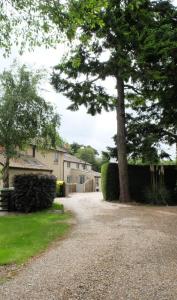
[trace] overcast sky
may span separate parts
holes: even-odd
[[[113,146],[114,144],[112,138],[116,131],[116,117],[115,112],[104,112],[103,111],[101,115],[97,115],[93,117],[87,114],[84,107],[80,107],[79,111],[73,112],[66,110],[70,103],[68,99],[60,94],[56,93],[47,81],[43,85],[44,91],[42,93],[45,99],[50,101],[54,103],[56,107],[57,111],[61,116],[61,121],[60,134],[64,139],[70,143],[74,141],[83,144],[87,145],[91,145],[99,151],[105,150],[107,146]],[[53,66],[55,66],[60,60],[65,51],[65,46],[61,46],[56,49],[52,49],[36,48],[34,52],[28,53],[24,53],[21,57],[15,49],[13,49],[12,54],[9,58],[3,58],[0,51],[1,62],[0,71],[1,71],[11,65],[14,59],[17,58],[18,62],[26,64],[34,69],[44,68],[48,70],[48,75],[50,75]],[[108,88],[114,89],[114,82],[110,81],[108,83]],[[177,0],[173,1],[177,5]],[[171,152],[174,153],[174,147]]]

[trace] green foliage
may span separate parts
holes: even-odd
[[[177,179],[177,166],[163,166],[163,168],[160,166],[154,166],[154,171],[150,170],[150,165],[129,165],[128,169],[130,188],[131,199],[137,202],[143,203],[147,203],[157,205],[177,205],[177,191],[176,187]],[[104,199],[108,201],[113,200],[118,200],[119,190],[119,186],[117,185],[118,169],[118,164],[112,163],[107,163],[102,166],[102,190]]]
[[[136,107],[132,106],[133,110],[132,114],[128,113],[126,115],[127,149],[128,159],[135,162],[134,163],[138,162],[149,164],[155,164],[160,163],[160,159],[169,159],[170,155],[164,151],[162,143],[174,144],[177,140],[176,129],[176,121],[168,127],[164,120],[163,116],[164,112],[157,102],[151,105],[149,103]],[[110,157],[117,157],[117,148],[108,147]],[[115,134],[114,139],[115,144],[117,144],[117,137]],[[173,113],[176,114],[176,112]]]
[[[101,7],[96,6],[97,1],[92,1],[92,5],[89,5],[90,1],[72,1],[79,9],[77,13],[76,22],[78,29],[78,39],[69,55],[62,60],[55,68],[52,78],[52,83],[56,90],[62,93],[70,99],[72,103],[69,108],[74,111],[78,110],[80,105],[84,105],[89,113],[93,115],[100,113],[103,109],[107,110],[116,109],[118,118],[118,147],[117,152],[121,161],[119,173],[121,177],[121,191],[120,196],[125,195],[128,199],[128,189],[127,184],[128,180],[126,171],[127,165],[126,154],[125,124],[124,111],[125,97],[134,100],[137,95],[136,104],[140,105],[148,99],[152,103],[156,100],[162,102],[162,93],[165,97],[163,102],[168,108],[168,100],[173,100],[165,92],[164,83],[169,86],[167,90],[171,90],[167,74],[168,66],[172,58],[173,61],[170,70],[174,76],[173,68],[175,68],[176,52],[176,21],[177,9],[168,1],[153,1],[147,0],[137,1],[118,1],[112,0],[104,2]],[[153,143],[151,136],[144,145],[145,159],[156,161],[158,159],[156,150]],[[105,80],[110,77],[115,80],[117,93],[111,92],[105,88]],[[97,25],[90,23],[87,16],[97,17]],[[164,15],[164,8],[169,12]],[[97,7],[98,11],[92,8]]]
[[[118,201],[119,197],[119,188],[118,181],[119,183],[118,176],[118,171],[117,164],[115,163],[106,163],[102,165],[101,170],[101,183],[104,200],[109,201]]]
[[[82,147],[77,150],[76,155],[79,159],[83,160],[91,164],[92,165],[94,165],[96,160],[95,159],[95,150],[90,146],[84,146],[86,147]]]
[[[32,49],[36,46],[44,45],[47,47],[56,45],[56,43],[61,41],[63,35],[62,33],[65,27],[69,24],[69,20],[66,14],[67,5],[61,4],[61,1],[29,0],[22,0],[18,1],[14,0],[10,0],[8,1],[0,1],[0,48],[4,50],[4,55],[9,54],[13,45],[19,46],[20,52],[23,52],[25,48]]]
[[[0,77],[0,120],[1,124],[0,131],[0,144],[4,149],[4,155],[7,164],[6,169],[8,169],[9,159],[16,156],[17,153],[17,149],[22,150],[26,147],[25,146],[32,142],[38,147],[43,148],[55,147],[57,136],[57,128],[58,130],[60,120],[59,115],[54,112],[54,107],[39,96],[38,90],[38,86],[40,82],[41,76],[40,72],[34,73],[28,70],[25,65],[18,67],[14,64],[9,71],[4,71]],[[4,178],[6,186],[8,186],[8,178]]]
[[[59,134],[58,132],[56,135],[56,141],[55,142],[56,146],[63,148],[65,147],[66,143],[66,142]]]
[[[93,147],[89,145],[87,146],[79,144],[75,142],[71,144],[70,143],[70,148],[69,152],[74,155],[80,159],[85,161],[92,165],[92,169],[96,171],[100,171],[100,159],[99,159],[97,150],[93,148]]]
[[[1,206],[2,210],[9,211],[14,211],[17,209],[15,208],[14,189],[12,188],[3,188],[3,190],[2,188],[0,192],[1,194]]]
[[[65,182],[63,181],[57,181],[56,184],[56,196],[59,197],[65,197]]]
[[[81,147],[84,147],[84,145],[79,144],[76,142],[72,142],[74,143],[70,144],[70,153],[74,155],[76,155],[76,154]]]
[[[42,211],[44,212],[33,213],[26,215],[21,214],[15,215],[1,216],[0,221],[0,265],[12,264],[16,263],[17,264],[23,263],[31,257],[38,254],[42,251],[46,249],[51,242],[63,236],[67,232],[69,228],[69,224],[67,224],[67,220],[69,216],[66,214],[57,214],[51,213],[47,211]]]
[[[51,207],[53,202],[56,195],[56,179],[54,176],[42,175],[16,175],[14,179],[14,189],[15,187],[13,198],[14,196],[15,207],[17,211],[28,213],[30,212],[37,211]]]
[[[54,210],[59,210],[63,212],[64,212],[64,205],[63,204],[54,202],[52,205],[51,209]]]
[[[158,189],[154,190],[151,186],[151,188],[147,188],[144,193],[145,201],[146,199],[147,203],[155,205],[168,205],[171,201],[171,196],[172,196],[170,192],[169,192],[165,186],[159,186]]]

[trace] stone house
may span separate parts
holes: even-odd
[[[66,150],[59,147],[55,149],[45,150],[46,151],[37,149],[35,145],[31,145],[23,151],[20,152],[18,156],[10,161],[10,185],[14,184],[13,183],[13,179],[14,175],[23,174],[51,174],[56,176],[58,180],[64,180],[67,185],[75,184],[75,188],[74,191],[82,192],[87,191],[93,191],[100,190],[100,173],[97,173],[92,170],[92,166],[88,163],[72,155],[68,154]],[[0,164],[3,168],[4,160],[3,153],[1,151],[0,158]]]
[[[84,192],[92,190],[93,191],[100,191],[101,174],[92,170],[92,165],[74,156],[67,153],[64,153],[64,160],[63,165],[64,163],[64,169],[63,167],[64,172],[63,176],[64,180],[67,184],[76,184],[76,191],[79,192]]]

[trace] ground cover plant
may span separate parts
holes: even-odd
[[[46,211],[28,214],[2,216],[0,219],[0,265],[11,264],[17,264],[24,263],[28,259],[46,249],[50,242],[62,237],[69,229],[69,225],[67,221],[69,217],[69,214],[54,214],[47,210]]]
[[[60,203],[55,203],[55,201],[52,205],[51,210],[59,210],[64,211],[64,205]]]

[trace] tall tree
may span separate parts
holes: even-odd
[[[90,146],[82,146],[76,151],[75,155],[79,158],[91,164],[93,169],[93,170],[98,171],[98,166],[96,154],[97,156],[98,154],[97,150],[96,150]]]
[[[163,60],[167,65],[168,59],[168,52],[173,51],[176,44],[173,39],[176,29],[169,20],[174,18],[176,14],[176,8],[167,1],[134,0],[124,1],[111,0],[103,3],[99,10],[93,10],[94,1],[89,5],[89,1],[78,1],[73,0],[72,3],[77,9],[77,13],[80,22],[78,33],[79,39],[69,58],[65,57],[64,61],[56,67],[52,78],[52,82],[58,92],[62,92],[74,102],[69,108],[73,110],[77,110],[80,104],[84,104],[87,108],[89,113],[94,114],[97,112],[101,112],[102,108],[108,109],[115,106],[117,114],[117,138],[120,188],[120,201],[129,201],[126,143],[125,120],[125,99],[128,95],[143,95],[145,99],[152,101],[159,99],[161,92],[158,88],[160,79],[161,87],[162,87],[164,76],[162,68],[157,67],[162,66]],[[115,78],[117,95],[110,95],[104,87],[104,81],[109,77]],[[95,25],[89,22],[86,16],[91,13],[102,21]],[[169,10],[165,14],[165,9]]]
[[[111,108],[115,108],[117,113],[117,137],[120,187],[120,201],[125,202],[130,200],[128,184],[127,158],[126,147],[125,118],[125,99],[126,89],[134,92],[139,93],[139,89],[135,88],[134,83],[140,83],[142,74],[140,67],[141,65],[137,59],[140,39],[143,45],[147,34],[154,29],[155,17],[157,14],[153,7],[154,4],[147,0],[140,1],[136,0],[128,1],[118,1],[112,0],[104,2],[99,10],[93,10],[94,0],[89,8],[89,1],[84,1],[85,5],[84,9],[82,1],[73,1],[72,2],[76,7],[81,20],[78,33],[79,39],[69,58],[65,58],[63,62],[56,66],[52,79],[52,83],[58,92],[62,92],[74,102],[69,108],[76,111],[81,103],[87,107],[88,113],[95,114],[96,112],[100,113],[103,107],[107,110]],[[104,86],[104,81],[109,77],[113,77],[116,84],[117,95],[108,93]],[[100,22],[93,26],[85,16],[90,13],[99,18]],[[141,47],[142,51],[146,51]]]
[[[32,142],[43,148],[47,148],[51,146],[54,146],[57,138],[57,131],[59,124],[59,116],[54,111],[53,107],[42,98],[40,96],[37,89],[40,78],[39,73],[34,74],[31,72],[24,66],[16,68],[13,65],[11,70],[3,72],[0,77],[0,144],[2,148],[5,161],[3,172],[3,181],[4,187],[9,187],[9,167],[10,159],[17,155],[17,151],[24,148],[28,144]]]
[[[70,153],[74,155],[75,155],[82,146],[83,148],[83,145],[76,142],[72,142],[74,143],[70,144]]]

